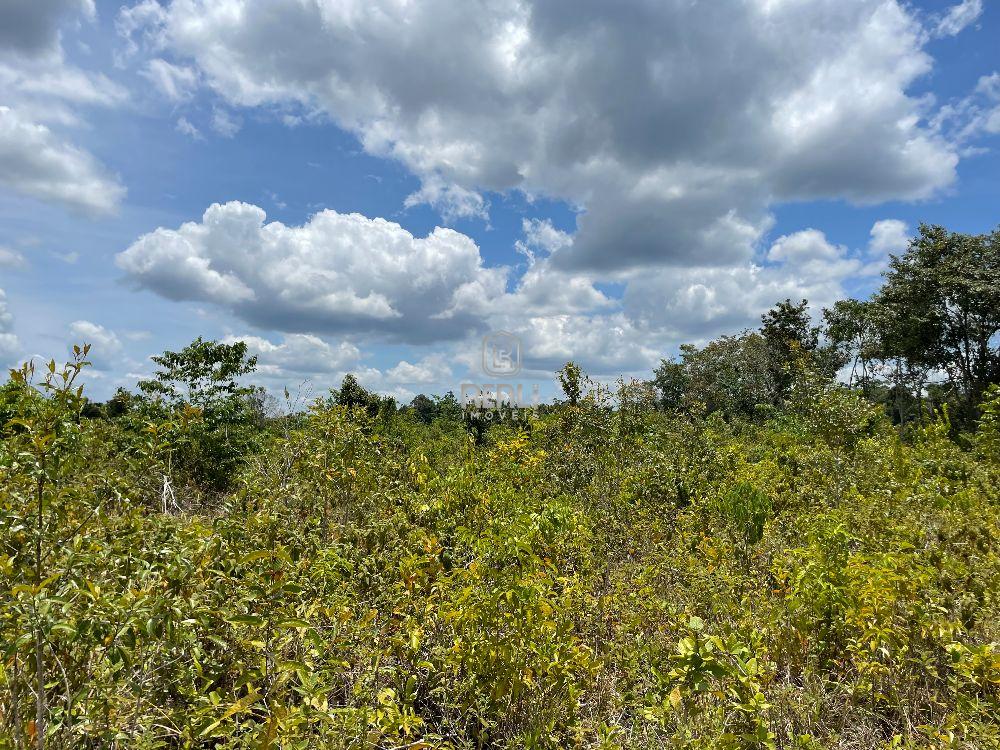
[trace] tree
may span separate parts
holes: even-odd
[[[817,348],[819,340],[819,330],[811,325],[811,320],[808,310],[808,302],[805,298],[795,305],[787,297],[785,301],[779,302],[761,317],[762,322],[761,333],[768,344],[780,351],[790,352],[793,346],[801,351],[810,352]]]
[[[977,417],[977,406],[989,385],[1000,380],[1000,346],[995,339],[1000,331],[1000,229],[990,234],[972,235],[951,232],[942,227],[923,224],[903,255],[892,257],[885,282],[875,300],[885,311],[883,336],[888,354],[905,360],[908,369],[939,370],[947,374],[961,396],[963,408],[962,421],[969,424]]]
[[[220,413],[243,404],[246,398],[257,394],[257,388],[240,386],[238,379],[253,372],[256,366],[256,356],[247,356],[247,348],[244,342],[228,344],[204,340],[200,336],[179,352],[167,351],[150,359],[159,366],[152,379],[139,381],[138,389],[151,398],[158,398],[176,406],[187,404],[207,412]]]
[[[776,386],[775,397],[775,405],[786,399],[794,380],[796,362],[803,357],[807,357],[817,350],[819,342],[819,329],[812,326],[808,310],[808,302],[804,299],[794,305],[789,298],[779,303],[761,317],[762,322],[761,333],[771,358],[772,377]]]
[[[438,416],[438,405],[435,400],[423,394],[418,394],[411,402],[409,406],[418,420],[426,424],[430,424]]]
[[[395,401],[390,397],[383,397],[364,388],[353,374],[349,373],[343,378],[340,389],[331,389],[330,402],[335,405],[346,407],[350,409],[359,408],[365,410],[373,419],[381,413],[395,412]]]
[[[78,473],[83,475],[85,462],[81,449],[81,413],[86,403],[77,380],[88,363],[89,345],[73,347],[72,360],[61,369],[50,359],[38,383],[34,384],[35,364],[29,362],[10,372],[12,387],[5,387],[4,400],[12,414],[5,427],[4,450],[17,457],[16,465],[29,481],[18,484],[10,483],[5,471],[5,492],[15,491],[16,516],[7,511],[0,515],[6,527],[19,530],[21,539],[14,549],[20,553],[7,558],[4,575],[7,581],[20,579],[34,587],[32,599],[19,597],[4,601],[4,619],[17,621],[25,637],[10,645],[19,650],[27,645],[34,667],[33,685],[35,712],[32,727],[32,744],[39,750],[44,750],[48,738],[47,725],[52,718],[49,694],[52,657],[46,655],[55,652],[48,636],[53,626],[53,614],[62,600],[46,591],[47,584],[60,577],[50,575],[49,562],[65,544],[76,540],[94,513],[82,513],[76,507],[79,496],[62,491],[61,485]],[[64,528],[82,516],[86,519],[70,534],[54,540],[53,528]],[[60,710],[64,714],[72,711],[72,698],[67,696]],[[11,550],[10,538],[4,534],[5,550]],[[11,656],[5,640],[5,664]],[[16,745],[23,746],[20,736]]]
[[[244,342],[229,344],[203,340],[200,336],[179,352],[167,351],[151,358],[158,366],[152,379],[139,381],[138,388],[146,397],[146,416],[155,419],[166,418],[182,426],[177,439],[176,451],[179,467],[188,472],[199,485],[218,491],[228,486],[253,437],[252,427],[261,420],[263,389],[241,385],[239,379],[254,372],[257,357],[249,356]]]
[[[683,362],[672,359],[662,359],[660,365],[655,369],[652,384],[657,394],[657,406],[664,411],[670,411],[678,409],[683,405],[684,399],[689,383],[689,379]]]
[[[685,380],[685,403],[691,406],[700,403],[710,412],[720,411],[728,416],[753,417],[759,405],[776,403],[778,389],[773,365],[772,352],[762,334],[747,331],[739,336],[724,336],[711,342],[700,350],[690,344],[680,347]]]
[[[21,380],[13,377],[0,386],[0,429],[4,428],[10,420],[22,410],[27,402],[33,400],[39,404],[42,397],[33,389]]]
[[[557,373],[559,383],[569,405],[574,406],[578,405],[582,396],[584,387],[585,376],[580,366],[574,362],[570,361],[565,364]]]
[[[437,418],[445,421],[454,422],[461,422],[463,415],[463,408],[453,392],[449,390],[443,397],[435,397],[437,409]]]
[[[430,424],[439,420],[456,423],[461,421],[463,417],[463,409],[452,391],[448,391],[444,396],[428,396],[420,393],[410,402],[409,407],[416,419],[426,424]]]
[[[133,397],[126,389],[119,387],[111,398],[104,405],[106,414],[108,418],[113,419],[120,417],[127,412]]]
[[[872,398],[877,375],[876,363],[881,353],[879,310],[873,302],[848,299],[836,302],[832,308],[824,309],[825,335],[842,360],[851,364],[848,385],[859,387],[865,397]]]

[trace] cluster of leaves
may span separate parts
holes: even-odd
[[[1000,746],[1000,396],[986,394],[981,428],[960,445],[943,419],[903,436],[863,397],[808,369],[788,378],[783,402],[748,420],[702,409],[665,413],[646,384],[621,382],[615,394],[592,384],[575,365],[561,371],[567,399],[526,422],[494,424],[475,440],[448,399],[436,401],[437,413],[392,409],[351,383],[299,414],[264,416],[254,391],[238,384],[249,367],[244,351],[199,342],[176,358],[164,355],[158,380],[109,419],[91,419],[77,382],[87,351],[63,368],[21,369],[2,390],[3,421],[0,474],[0,748],[720,748],[975,748]],[[220,484],[205,464],[226,461]]]

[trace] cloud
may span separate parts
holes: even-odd
[[[124,11],[118,25],[134,45],[168,52],[198,72],[230,107],[272,107],[281,114],[323,112],[341,127],[355,133],[368,153],[398,159],[421,179],[421,187],[406,203],[429,202],[447,219],[483,216],[489,211],[483,191],[518,191],[561,199],[580,209],[573,245],[553,256],[554,265],[609,274],[645,267],[721,267],[748,262],[772,223],[771,206],[786,201],[839,198],[859,203],[928,198],[954,182],[959,155],[956,145],[928,124],[930,101],[909,91],[933,64],[924,48],[931,36],[912,9],[894,0],[678,3],[503,0],[459,3],[448,0],[302,3],[291,0],[177,0],[154,8],[147,1]],[[975,10],[964,2],[955,24]]]
[[[879,255],[887,246],[898,241],[900,231],[905,232],[903,223],[885,219],[872,227],[872,243],[862,251],[852,251],[845,246],[831,243],[822,231],[811,228],[778,237],[758,261],[723,268],[666,269],[629,279],[624,298],[624,310],[638,328],[655,331],[671,342],[702,342],[721,334],[759,325],[760,315],[779,301],[785,299],[808,299],[814,313],[846,296],[844,282],[877,276],[884,266],[885,257]]]
[[[231,138],[237,134],[242,127],[242,120],[224,109],[214,108],[211,122],[211,126],[214,131],[225,138]]]
[[[1000,134],[1000,73],[994,72],[987,76],[982,76],[977,83],[976,93],[988,102],[986,111],[982,113],[981,124],[981,130],[991,134]]]
[[[43,200],[61,203],[76,211],[94,215],[113,213],[126,192],[117,179],[109,175],[91,154],[56,135],[51,128],[64,129],[83,125],[79,108],[93,106],[111,107],[121,105],[129,96],[124,88],[103,74],[86,71],[67,63],[62,46],[62,33],[81,17],[92,20],[97,16],[93,0],[15,0],[0,6],[0,90],[5,95],[0,111],[0,184],[22,194]]]
[[[19,339],[13,330],[14,321],[13,316],[9,311],[4,290],[0,288],[0,365],[9,366],[14,365],[16,357],[20,354],[21,346]]]
[[[360,358],[360,352],[354,344],[346,341],[333,345],[314,335],[300,334],[291,334],[283,337],[281,344],[276,344],[262,337],[250,335],[231,335],[224,338],[224,342],[230,344],[241,341],[246,344],[249,352],[258,357],[257,371],[267,377],[311,376],[341,372],[357,364]]]
[[[403,360],[384,371],[362,364],[362,352],[350,341],[333,343],[314,335],[287,334],[278,342],[256,335],[229,335],[222,340],[226,343],[245,342],[249,352],[259,358],[255,375],[270,384],[272,391],[308,382],[307,393],[338,386],[348,373],[352,374],[367,388],[395,398],[401,403],[408,403],[416,392],[404,386],[412,386],[432,392],[443,392],[457,387],[452,381],[452,373],[444,354],[431,354],[414,363]]]
[[[175,127],[177,131],[187,136],[196,140],[200,140],[203,138],[198,128],[195,126],[186,118],[182,116],[178,120]]]
[[[81,13],[91,20],[97,15],[93,0],[11,0],[0,5],[0,49],[7,49],[24,56],[38,56],[58,54],[59,48],[59,28],[68,18]]]
[[[0,246],[0,268],[17,269],[23,269],[27,267],[28,263],[22,254],[4,246]]]
[[[524,219],[522,223],[523,239],[515,241],[515,250],[525,256],[532,265],[536,259],[536,252],[541,251],[549,255],[572,245],[573,239],[569,233],[555,228],[549,219]]]
[[[171,299],[212,303],[259,329],[285,332],[281,344],[243,335],[275,378],[294,373],[340,377],[360,363],[356,341],[439,345],[421,360],[400,362],[384,371],[365,370],[371,386],[382,390],[417,385],[426,390],[455,389],[448,363],[464,364],[470,373],[478,372],[480,336],[487,330],[506,330],[522,338],[528,367],[538,378],[574,358],[596,374],[642,373],[680,342],[702,342],[722,333],[757,325],[761,314],[782,298],[809,298],[814,312],[845,296],[845,284],[876,276],[884,268],[886,253],[906,245],[907,226],[889,218],[875,223],[868,246],[854,249],[831,242],[822,231],[810,228],[780,236],[753,259],[724,266],[649,269],[620,275],[621,298],[604,293],[590,273],[563,269],[551,261],[568,248],[569,235],[543,220],[525,220],[520,245],[529,262],[519,278],[511,279],[512,269],[484,267],[478,247],[468,236],[441,227],[420,239],[391,221],[323,210],[298,227],[267,220],[264,210],[241,202],[210,206],[201,220],[173,229],[162,228],[140,238],[116,259],[132,283]],[[339,336],[346,342],[338,347],[327,343],[327,336]]]
[[[481,317],[462,303],[463,299],[490,300],[505,294],[507,269],[484,267],[477,245],[468,236],[440,227],[419,239],[394,222],[327,210],[315,214],[303,226],[287,226],[279,222],[266,222],[265,210],[249,204],[233,202],[209,206],[200,222],[188,222],[175,230],[161,228],[140,238],[117,257],[117,263],[135,285],[173,299],[213,303],[229,310],[250,325],[292,333],[373,333],[387,339],[413,343],[453,339],[482,324]]]
[[[21,106],[35,106],[44,116],[45,104],[52,104],[52,100],[80,105],[101,106],[116,106],[127,100],[128,95],[126,90],[103,74],[90,72],[66,65],[60,60],[43,59],[38,61],[30,60],[18,60],[14,63],[0,63],[0,86],[7,92],[7,96],[17,95]],[[66,119],[60,114],[59,119]]]
[[[428,204],[439,212],[446,223],[451,223],[460,218],[473,218],[488,219],[489,205],[479,193],[446,182],[439,176],[435,175],[424,179],[420,189],[406,197],[404,205],[408,208],[422,204]]]
[[[869,253],[876,259],[888,259],[889,254],[900,254],[908,247],[910,240],[910,233],[908,225],[900,220],[886,219],[875,222],[870,232],[871,238],[868,245]]]
[[[960,3],[950,7],[937,23],[935,30],[936,36],[955,36],[977,20],[981,16],[983,9],[982,0],[964,0]]]
[[[175,65],[160,58],[156,58],[147,62],[141,74],[153,83],[160,92],[170,101],[177,102],[189,99],[193,94],[198,85],[197,71],[189,67]]]
[[[596,288],[593,279],[585,273],[563,271],[546,260],[536,263],[524,273],[513,293],[491,301],[490,309],[494,314],[547,315],[582,314],[615,306],[617,303]]]
[[[971,144],[984,135],[1000,135],[1000,72],[995,72],[981,76],[971,93],[947,104],[940,109],[932,121],[932,126],[950,140],[965,147],[964,153],[978,153],[982,149]]]
[[[0,105],[0,183],[22,194],[43,200],[59,202],[78,212],[94,215],[114,214],[126,191],[116,177],[108,174],[90,154],[59,139],[48,127],[25,120],[15,110]]]
[[[69,327],[70,345],[79,345],[90,344],[92,348],[87,358],[97,370],[103,371],[113,368],[116,356],[121,354],[123,348],[120,340],[115,332],[95,323],[85,320],[78,320],[71,323]]]
[[[663,355],[669,342],[657,331],[645,329],[622,311],[606,315],[556,315],[527,318],[518,325],[510,326],[522,341],[527,374],[537,377],[549,376],[569,360],[580,361],[591,374],[607,376],[648,371]]]
[[[81,16],[93,21],[97,14],[92,0],[13,0],[0,5],[0,90],[4,91],[4,104],[26,110],[34,106],[39,111],[38,119],[49,121],[74,117],[61,108],[61,102],[85,105],[114,106],[126,100],[128,91],[104,75],[83,70],[66,63],[61,41],[62,28],[69,26],[68,21]],[[58,110],[47,116],[43,113],[50,108]]]
[[[264,193],[270,200],[273,204],[276,207],[280,210],[283,210],[287,208],[287,202],[283,201],[278,194],[273,191],[265,190]]]
[[[385,376],[387,383],[395,385],[423,385],[444,383],[452,379],[452,371],[445,358],[439,354],[428,356],[413,364],[403,359],[393,367],[386,371]]]

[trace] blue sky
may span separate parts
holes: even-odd
[[[572,357],[600,378],[643,376],[679,346],[754,325],[762,311],[783,297],[808,297],[817,311],[841,296],[869,294],[890,252],[899,252],[920,220],[970,233],[997,227],[1000,114],[1000,11],[986,0],[903,4],[890,0],[757,0],[753,2],[454,2],[243,0],[106,3],[85,0],[16,0],[0,9],[0,358],[6,366],[32,356],[62,357],[74,341],[94,344],[91,394],[98,399],[150,372],[149,356],[199,336],[245,340],[261,361],[260,379],[273,389],[305,383],[318,394],[352,371],[369,386],[405,401],[418,392],[439,393],[485,377],[476,371],[482,335],[507,329],[522,338],[527,381],[539,381],[550,394],[551,371]]]

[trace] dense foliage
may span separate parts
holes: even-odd
[[[998,393],[990,392],[979,432],[957,445],[941,419],[903,436],[861,396],[814,374],[796,378],[787,407],[757,422],[661,411],[645,387],[623,384],[615,400],[596,388],[525,424],[492,426],[479,447],[455,416],[424,421],[408,409],[391,415],[321,399],[306,413],[263,421],[227,492],[213,493],[183,474],[200,466],[167,461],[171,447],[206,432],[201,411],[185,401],[170,422],[137,425],[138,405],[116,419],[83,419],[85,400],[75,383],[85,352],[65,369],[21,370],[4,390],[7,420],[0,463],[0,539],[1,746],[19,748],[288,747],[992,747],[1000,743],[1000,550]]]
[[[699,406],[731,416],[752,418],[765,403],[778,406],[787,401],[799,363],[806,360],[813,369],[830,377],[845,365],[848,384],[856,387],[869,399],[882,404],[895,423],[923,423],[943,408],[948,408],[954,436],[962,429],[972,429],[980,416],[980,405],[988,385],[1000,382],[1000,230],[984,235],[966,235],[923,224],[905,252],[891,257],[882,287],[870,300],[841,300],[823,312],[824,326],[812,326],[805,302],[782,301],[763,316],[761,329],[719,339],[704,347],[682,346],[679,359],[663,361],[652,379],[664,409],[689,409]]]
[[[928,337],[903,344],[869,310],[892,302],[891,286],[871,302],[846,302],[828,312],[825,330],[814,330],[801,305],[785,302],[764,317],[762,330],[722,339],[661,366],[653,383],[620,383],[614,392],[593,383],[574,362],[557,373],[566,399],[516,423],[472,421],[453,396],[421,398],[401,410],[351,379],[304,411],[265,409],[259,390],[240,385],[255,365],[242,346],[201,341],[158,358],[156,378],[99,406],[88,402],[78,383],[88,352],[78,348],[67,366],[23,367],[0,389],[0,748],[763,748],[1000,748],[1000,396],[991,359],[996,333],[968,350],[949,332],[969,300],[920,281],[927,304],[910,329]],[[885,393],[913,383],[883,376],[947,370],[938,404],[954,403],[962,422],[921,402],[907,417]],[[965,317],[979,331],[991,331],[990,309],[974,308]],[[849,387],[831,376],[854,357]],[[886,282],[903,279],[900,259]]]

